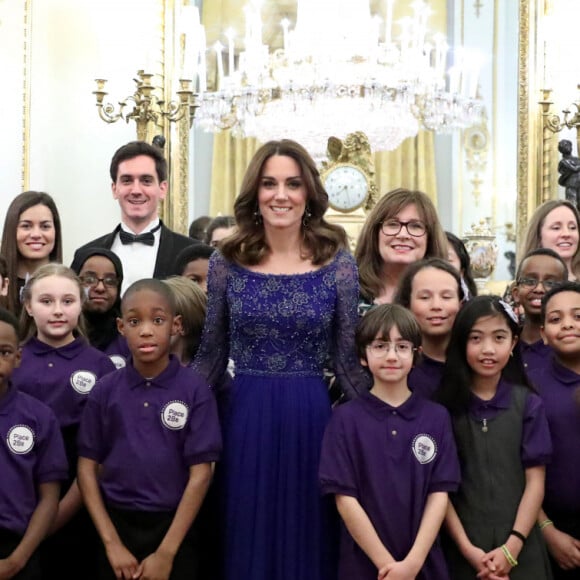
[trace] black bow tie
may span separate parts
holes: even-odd
[[[161,228],[161,222],[157,226],[148,232],[136,235],[128,232],[120,228],[119,234],[120,242],[124,245],[135,243],[141,243],[149,246],[153,246],[155,241],[154,233]]]

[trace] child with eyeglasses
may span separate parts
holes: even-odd
[[[533,383],[535,372],[547,365],[553,348],[543,342],[541,335],[541,302],[546,293],[567,280],[568,272],[565,262],[555,251],[545,248],[541,248],[528,252],[521,261],[516,272],[516,280],[512,290],[513,301],[524,310],[524,319],[517,347],[521,356],[527,376]]]
[[[336,409],[324,435],[319,476],[324,494],[333,494],[344,525],[342,530],[339,565],[339,580],[382,580],[386,578],[417,578],[423,580],[447,580],[449,576],[438,538],[439,530],[448,505],[448,493],[458,489],[460,474],[449,414],[443,407],[409,391],[407,376],[420,353],[421,331],[413,315],[401,305],[379,305],[369,311],[360,321],[356,334],[356,348],[362,364],[368,368],[373,376],[373,385],[370,391]]]
[[[124,367],[130,354],[125,338],[117,330],[117,320],[120,316],[121,290],[123,279],[123,270],[121,262],[117,255],[108,249],[100,248],[90,248],[83,251],[79,251],[71,267],[79,276],[85,291],[86,299],[83,304],[83,310],[88,338],[91,345],[107,354],[117,369]]]

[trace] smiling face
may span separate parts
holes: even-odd
[[[171,307],[163,295],[151,289],[142,289],[135,291],[123,299],[122,310],[122,316],[118,321],[119,332],[125,337],[133,358],[134,366],[143,377],[155,377],[165,369],[168,363],[171,344],[171,337],[179,331],[179,318],[174,315]]]
[[[114,265],[107,257],[99,255],[95,255],[88,258],[84,263],[79,274],[87,295],[87,299],[84,305],[85,310],[91,312],[99,312],[104,313],[109,311],[114,305],[119,293],[119,283]]]
[[[136,233],[140,233],[147,225],[157,217],[159,202],[165,198],[167,191],[167,181],[159,182],[154,159],[145,154],[123,161],[119,164],[116,182],[112,183],[113,198],[119,202],[123,222]]]
[[[28,261],[37,262],[37,266],[48,263],[50,254],[53,250],[55,245],[56,232],[52,212],[46,205],[38,204],[27,209],[21,213],[17,224],[16,237],[17,248],[21,258]]]
[[[577,361],[580,354],[580,293],[572,291],[561,291],[552,296],[546,305],[544,324],[541,331],[544,342],[553,347],[560,359],[573,359]]]
[[[427,248],[428,238],[429,232],[420,237],[411,236],[404,225],[396,235],[386,235],[380,228],[378,235],[379,251],[384,264],[387,265],[407,265],[424,258]],[[401,222],[415,221],[424,222],[415,204],[409,204],[393,217]]]
[[[299,165],[292,157],[281,155],[272,155],[264,164],[262,171],[258,193],[258,203],[265,230],[300,230],[306,205],[307,194]]]
[[[52,275],[35,280],[30,290],[30,299],[24,304],[29,315],[34,319],[37,329],[37,338],[42,342],[56,348],[66,345],[74,340],[73,332],[77,327],[81,311],[81,303],[80,288],[74,280],[62,276]]]
[[[540,230],[540,237],[541,247],[552,249],[561,256],[564,261],[570,262],[578,249],[579,238],[578,225],[574,214],[571,209],[565,206],[558,206],[549,213],[546,216]]]
[[[361,359],[361,364],[368,367],[373,377],[375,386],[385,386],[406,384],[407,377],[413,365],[413,361],[414,349],[412,343],[403,338],[396,325],[391,328],[388,339],[388,342],[392,344],[387,348],[372,348],[376,345],[385,345],[385,341],[382,334],[377,335],[371,344],[367,346],[366,353],[366,359]],[[394,343],[399,343],[401,342],[410,347],[404,351],[395,352]]]
[[[512,293],[514,300],[523,307],[526,317],[538,324],[540,323],[541,301],[547,290],[543,283],[546,282],[550,285],[555,282],[562,282],[566,280],[568,273],[560,262],[556,258],[544,255],[533,255],[523,261],[520,274]],[[537,281],[537,285],[531,285],[532,281]]]
[[[504,317],[498,314],[478,318],[469,333],[466,351],[466,360],[474,375],[478,378],[499,381],[502,369],[506,366],[517,339],[513,335]]]
[[[449,335],[460,306],[459,291],[457,282],[451,274],[437,268],[427,267],[418,271],[413,278],[412,283],[410,301],[410,309],[415,316],[424,335],[440,337]]]

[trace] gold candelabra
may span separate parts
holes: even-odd
[[[116,123],[120,118],[128,122],[132,119],[136,123],[138,140],[147,140],[148,127],[152,124],[162,128],[165,119],[171,122],[178,122],[186,118],[191,128],[197,106],[196,95],[192,89],[192,80],[179,79],[180,89],[176,92],[179,100],[172,100],[167,103],[155,94],[155,87],[152,83],[153,74],[147,73],[140,69],[137,73],[138,78],[134,79],[136,86],[134,93],[118,103],[118,111],[111,102],[104,102],[104,98],[108,93],[104,90],[107,79],[96,79],[97,88],[93,93],[96,97],[96,102],[100,118],[107,123]],[[129,102],[133,103],[132,110],[125,110]]]
[[[542,114],[544,118],[544,126],[554,133],[560,132],[564,128],[572,129],[580,127],[580,94],[577,100],[570,104],[567,108],[562,110],[563,117],[562,118],[556,113],[551,112],[551,107],[553,103],[550,99],[552,89],[542,89],[543,98],[539,103],[542,107]],[[580,93],[580,85],[577,85],[578,89]]]
[[[553,187],[551,178],[552,172],[552,146],[551,144],[553,135],[561,131],[565,128],[570,129],[576,129],[576,136],[578,151],[580,151],[580,133],[578,130],[580,126],[580,94],[577,99],[562,111],[562,116],[552,111],[551,89],[542,89],[542,100],[538,101],[541,106],[543,140],[542,147],[542,182],[541,186],[542,194],[541,202],[551,199]],[[580,84],[577,87],[580,93]]]

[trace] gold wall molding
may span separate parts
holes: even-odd
[[[517,248],[521,248],[529,216],[537,204],[537,168],[538,159],[531,159],[531,151],[538,151],[535,129],[535,116],[530,114],[534,90],[532,84],[534,76],[531,72],[530,59],[535,60],[535,40],[536,2],[542,0],[520,0],[519,7],[518,102],[518,164],[517,218]]]
[[[189,118],[187,114],[184,118],[175,123],[165,123],[163,133],[166,139],[166,154],[168,158],[169,170],[169,194],[163,206],[162,218],[167,225],[175,231],[187,235],[189,226],[189,196],[190,133]],[[166,102],[170,101],[175,89],[175,79],[179,78],[183,56],[184,43],[183,34],[179,32],[179,20],[181,8],[185,4],[185,0],[163,0],[163,20],[162,24],[163,36],[163,88]],[[181,38],[175,38],[179,34]]]

